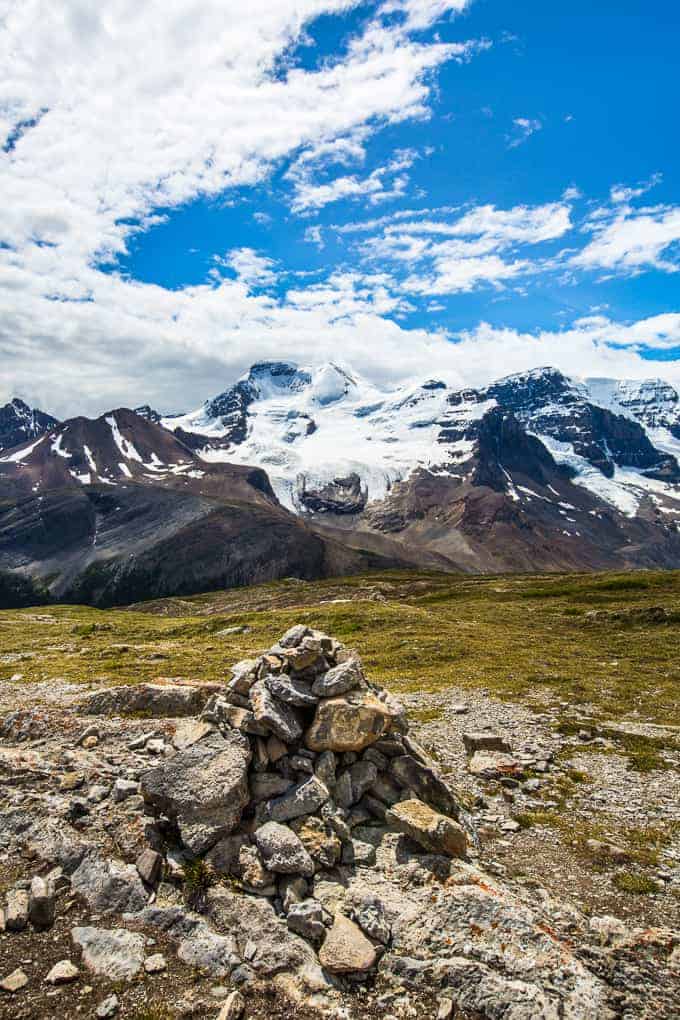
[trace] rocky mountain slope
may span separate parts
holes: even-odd
[[[37,409],[32,409],[22,400],[16,398],[0,408],[0,451],[14,447],[38,437],[58,424],[57,419]]]
[[[32,441],[0,456],[0,570],[9,578],[28,578],[34,585],[33,593],[23,593],[24,601],[44,597],[109,604],[158,595],[245,584],[284,576],[317,577],[390,561],[386,558],[345,549],[312,533],[303,522],[279,505],[262,468],[204,462],[165,428],[123,408],[95,420],[78,418],[62,423]]]
[[[443,1020],[609,1020],[676,1016],[679,933],[667,922],[663,927],[581,910],[521,874],[513,877],[493,856],[523,828],[509,815],[538,802],[548,814],[551,794],[573,774],[556,734],[535,731],[528,742],[487,726],[445,737],[446,772],[417,741],[403,706],[368,678],[356,651],[305,624],[292,626],[270,650],[233,666],[229,683],[165,682],[94,689],[41,683],[40,697],[9,712],[2,721],[2,762],[7,779],[0,814],[0,855],[5,933],[0,942],[0,1002],[19,1020],[81,1013],[83,1006],[97,1017],[241,1020],[296,1014],[304,1020],[323,1017]],[[479,702],[488,719],[498,707],[485,699]],[[457,718],[471,710],[471,703],[456,707]],[[622,848],[600,842],[603,852]]]
[[[412,565],[477,572],[680,566],[680,401],[671,386],[655,381],[572,380],[548,367],[505,378],[481,389],[458,390],[435,378],[387,392],[334,364],[308,369],[281,362],[255,364],[241,380],[193,413],[163,418],[150,406],[112,412],[96,420],[77,418],[61,424],[12,404],[27,431],[19,445],[0,451],[0,588],[16,589],[16,577],[33,579],[54,597],[110,602],[286,576],[321,577],[371,565]]]

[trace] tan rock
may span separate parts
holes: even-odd
[[[454,820],[436,812],[421,801],[414,799],[395,804],[386,814],[386,821],[393,827],[416,841],[425,849],[434,853],[443,853],[453,857],[465,857],[467,849],[467,837],[464,829]]]
[[[476,751],[469,762],[468,769],[474,775],[489,779],[505,777],[520,778],[523,774],[523,766],[519,761],[510,755],[505,753],[489,751]]]
[[[341,697],[325,699],[318,704],[314,720],[305,734],[305,744],[311,750],[317,752],[329,750],[342,752],[349,751],[361,751],[388,733],[397,715],[396,707],[389,702],[381,700],[370,692],[352,691]]]
[[[76,980],[79,976],[79,970],[70,960],[66,959],[55,964],[44,979],[50,984],[59,985],[70,983]]]
[[[12,993],[19,991],[27,986],[29,980],[23,970],[17,968],[5,978],[0,981],[0,989],[7,992]]]
[[[238,990],[232,991],[224,1002],[216,1020],[239,1020],[245,1009],[246,1003],[244,998]]]
[[[367,971],[376,963],[376,951],[357,925],[343,915],[338,913],[319,953],[319,959],[322,966],[331,973],[350,973]]]

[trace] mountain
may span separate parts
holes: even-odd
[[[37,438],[45,432],[58,424],[57,419],[39,410],[30,408],[24,401],[16,398],[0,408],[0,451],[11,448],[29,440]]]
[[[238,585],[290,576],[314,578],[375,566],[401,565],[405,560],[351,549],[319,536],[278,503],[264,471],[258,467],[205,462],[167,430],[127,409],[118,409],[95,420],[79,417],[54,426],[49,432],[0,455],[0,575],[5,575],[0,590],[15,590],[14,578],[32,582],[35,597],[109,605],[150,597]]]
[[[333,364],[314,369],[274,362],[257,364],[230,388],[194,412],[162,421],[206,461],[255,464],[266,470],[279,501],[304,519],[319,533],[370,544],[387,535],[405,548],[438,553],[451,567],[474,570],[537,569],[679,565],[680,475],[676,454],[680,454],[678,397],[672,387],[660,382],[631,383],[612,380],[574,381],[550,366],[507,377],[481,389],[458,390],[435,378],[386,392],[344,368]]]
[[[483,388],[458,389],[435,377],[387,391],[334,363],[313,369],[282,362],[256,363],[245,376],[194,412],[162,419],[150,406],[115,410],[96,419],[78,417],[33,434],[0,453],[0,598],[26,600],[25,585],[33,585],[33,597],[109,604],[291,576],[314,578],[374,567],[411,566],[472,572],[532,571],[680,566],[680,413],[677,393],[666,383],[571,379],[550,367],[506,377]]]

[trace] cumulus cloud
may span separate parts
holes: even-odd
[[[571,258],[571,264],[581,269],[601,269],[623,274],[636,274],[650,268],[675,273],[680,267],[676,252],[669,251],[680,239],[680,206],[663,205],[635,209],[627,205],[616,205],[613,209],[601,208],[592,215],[583,228],[593,234],[593,240]]]
[[[458,211],[450,218],[434,215],[411,218],[392,218],[380,222],[381,233],[366,240],[362,246],[363,256],[372,261],[382,259],[413,268],[400,285],[405,292],[426,295],[437,295],[470,291],[485,284],[497,287],[531,270],[537,271],[540,266],[525,257],[507,257],[507,253],[560,238],[571,229],[571,208],[566,201],[531,207],[523,205],[503,210],[491,205],[475,206],[462,213]]]

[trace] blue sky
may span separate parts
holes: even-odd
[[[545,3],[538,0],[396,0],[358,4],[342,0],[261,0],[245,20],[229,2],[150,4],[133,15],[124,0],[114,0],[106,18],[81,0],[65,0],[66,17],[57,19],[43,0],[32,0],[3,29],[14,72],[0,92],[0,133],[6,136],[0,167],[14,211],[0,236],[0,352],[8,369],[2,396],[18,392],[61,413],[150,400],[166,411],[191,406],[223,387],[257,358],[274,356],[304,362],[337,359],[385,385],[437,369],[464,384],[548,362],[578,375],[660,375],[680,383],[680,212],[677,56],[680,14],[672,2]],[[43,25],[45,38],[24,39],[28,23]]]

